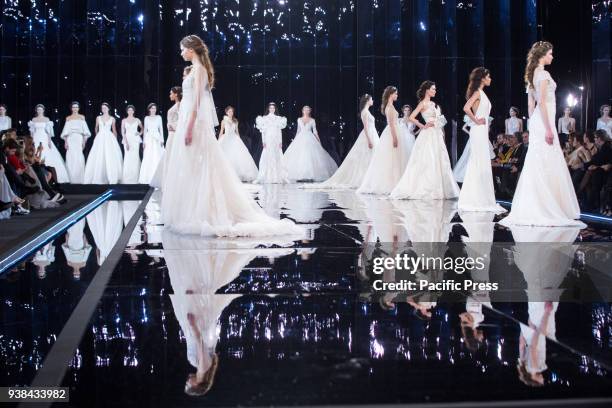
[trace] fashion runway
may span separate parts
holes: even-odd
[[[162,230],[157,191],[140,201],[107,201],[57,239],[45,246],[25,269],[10,271],[0,281],[4,324],[0,332],[3,384],[28,385],[53,378],[70,390],[70,406],[180,406],[361,404],[482,402],[487,407],[493,401],[508,401],[527,406],[540,400],[559,407],[560,399],[587,404],[610,394],[612,359],[609,354],[612,310],[604,300],[584,304],[565,301],[563,292],[556,302],[529,302],[530,296],[511,302],[462,296],[426,302],[389,301],[363,291],[366,278],[362,261],[367,242],[449,242],[487,230],[494,242],[513,240],[509,231],[490,222],[460,217],[454,201],[417,202],[385,200],[348,191],[321,191],[300,189],[296,184],[247,187],[269,215],[291,218],[309,230],[303,240],[182,237]],[[576,242],[604,242],[610,235],[603,225],[592,225],[576,234]],[[594,282],[571,267],[561,274],[566,291],[568,277],[601,288],[612,288],[610,275]],[[79,233],[85,239],[81,263],[66,251]],[[547,314],[546,329],[536,330]]]

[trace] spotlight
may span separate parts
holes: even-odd
[[[573,108],[578,102],[577,98],[572,94],[571,93],[567,96],[566,101],[566,103],[568,107],[572,107]]]

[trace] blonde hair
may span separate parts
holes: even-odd
[[[214,68],[210,59],[209,53],[209,49],[200,37],[196,35],[188,35],[181,40],[180,43],[184,48],[192,49],[198,56],[202,64],[207,71],[209,85],[212,90],[214,87],[215,77],[214,72]]]
[[[524,78],[525,84],[529,89],[534,89],[533,81],[535,69],[538,67],[540,58],[544,57],[549,51],[553,49],[553,45],[549,42],[543,41],[539,41],[534,43],[531,48],[527,55],[527,61],[526,65]]]

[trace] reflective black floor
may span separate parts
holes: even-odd
[[[552,287],[558,295],[543,303],[530,292],[529,265],[516,259],[526,284],[522,301],[505,302],[480,294],[412,300],[373,295],[362,290],[365,280],[363,254],[366,242],[447,242],[457,240],[480,242],[555,240],[579,243],[602,243],[604,249],[611,235],[605,224],[591,224],[587,230],[557,229],[510,231],[496,225],[493,215],[457,214],[454,202],[398,202],[358,196],[352,191],[323,192],[275,185],[249,188],[270,215],[293,218],[309,230],[304,239],[217,239],[177,236],[164,231],[160,223],[159,196],[153,194],[118,263],[79,344],[62,385],[71,388],[71,406],[103,407],[108,406],[135,407],[420,403],[429,402],[554,401],[570,398],[612,397],[612,311],[606,297],[587,303],[565,301],[573,287],[566,283],[574,279],[598,288],[611,288],[612,273],[595,278],[572,263],[555,263],[553,253],[538,253],[539,271],[554,270]],[[110,202],[99,209],[102,216],[87,223],[84,234],[93,247],[77,280],[72,266],[62,266],[62,250],[56,250],[56,260],[42,270],[34,263],[5,277],[1,285],[4,313],[12,323],[2,329],[2,352],[6,359],[3,382],[28,385],[74,304],[82,296],[104,253],[94,247],[108,248],[123,230],[126,202]],[[58,249],[66,239],[55,240]]]

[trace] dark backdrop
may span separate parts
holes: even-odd
[[[588,118],[594,118],[594,106],[610,100],[610,11],[603,1],[557,0],[323,0],[307,1],[285,0],[40,0],[14,1],[2,0],[0,67],[0,101],[8,105],[10,115],[23,131],[35,104],[44,102],[59,134],[71,100],[79,100],[90,125],[99,111],[99,103],[108,101],[120,116],[128,102],[136,105],[140,117],[148,101],[160,102],[163,114],[170,105],[166,95],[170,87],[179,83],[184,62],[179,58],[178,41],[186,34],[197,33],[209,44],[217,72],[217,88],[214,93],[219,115],[227,104],[234,105],[242,122],[241,132],[256,155],[260,139],[252,127],[255,116],[262,113],[267,102],[276,101],[292,125],[286,132],[286,143],[290,140],[302,104],[312,105],[325,146],[339,158],[345,154],[360,130],[356,112],[358,96],[365,92],[373,94],[378,108],[383,87],[392,83],[400,88],[400,103],[415,104],[415,91],[421,80],[432,79],[438,83],[438,102],[449,120],[461,120],[467,74],[473,67],[484,64],[492,71],[493,83],[488,92],[493,102],[495,124],[500,127],[510,105],[526,108],[522,72],[526,50],[539,37],[555,42],[557,60],[551,69],[560,86],[560,104],[566,93],[580,85],[587,86],[584,97],[590,101]],[[382,115],[375,113],[380,132],[385,123]],[[447,135],[450,139],[454,129],[449,123]]]

